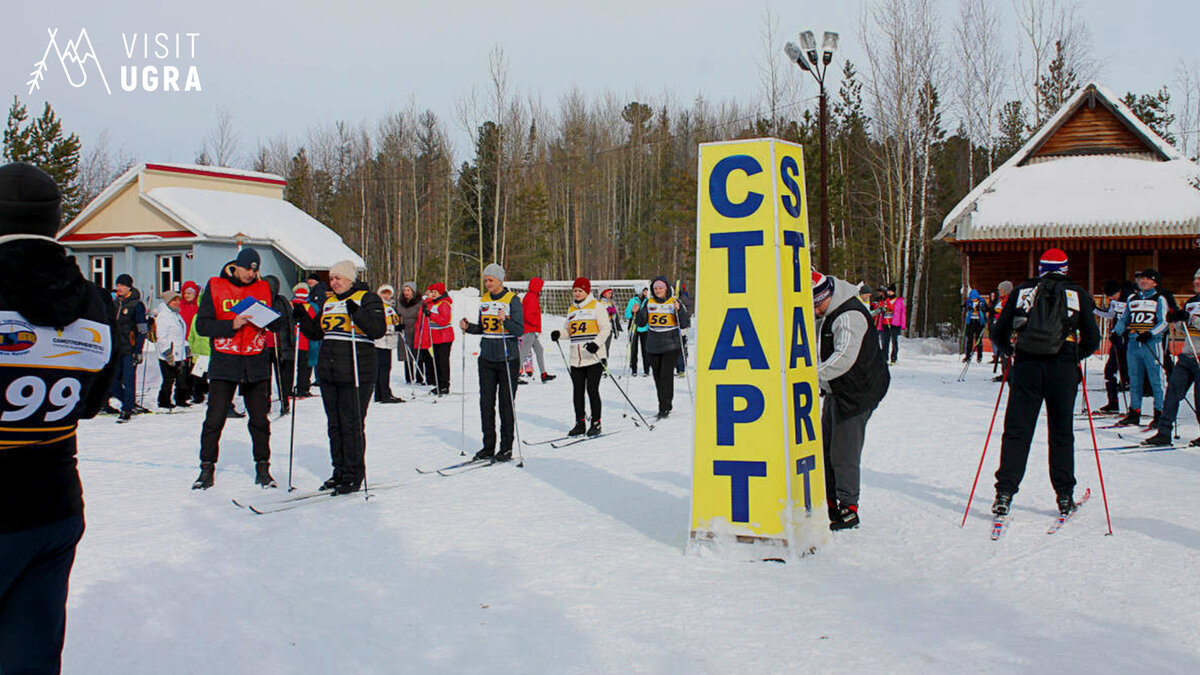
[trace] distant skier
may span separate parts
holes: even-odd
[[[1148,446],[1164,446],[1172,444],[1172,430],[1175,424],[1180,402],[1186,399],[1188,389],[1192,388],[1194,401],[1193,410],[1200,423],[1200,364],[1197,347],[1200,342],[1200,269],[1196,269],[1193,280],[1194,295],[1184,302],[1184,307],[1169,311],[1168,322],[1181,323],[1185,333],[1180,356],[1169,378],[1162,412],[1158,422],[1157,433],[1142,443]],[[1190,446],[1200,446],[1200,437],[1191,441]]]
[[[610,353],[612,341],[619,336],[621,331],[619,322],[617,318],[618,311],[614,301],[614,292],[612,288],[605,288],[600,292],[599,301],[604,307],[609,318],[610,332],[605,344],[605,354]]]
[[[1107,399],[1106,405],[1096,411],[1107,414],[1116,414],[1120,412],[1119,392],[1122,384],[1128,385],[1128,374],[1126,360],[1127,335],[1115,331],[1116,323],[1124,314],[1128,298],[1132,293],[1132,288],[1128,289],[1114,279],[1105,282],[1103,289],[1107,307],[1095,309],[1095,314],[1098,319],[1106,320],[1109,333],[1109,346],[1104,371]]]
[[[672,410],[674,389],[673,370],[683,348],[682,331],[690,326],[690,315],[680,301],[673,296],[671,288],[665,276],[657,276],[651,284],[651,295],[638,311],[636,322],[639,327],[648,327],[644,358],[649,362],[654,377],[658,401],[658,419],[667,418]]]
[[[385,315],[385,335],[374,342],[377,358],[377,370],[375,378],[374,401],[383,404],[403,403],[403,399],[394,395],[390,386],[390,377],[393,354],[399,345],[399,326],[401,322],[400,315],[393,306],[394,288],[391,284],[383,284],[377,288],[376,293],[382,302]]]
[[[971,288],[967,300],[963,307],[965,323],[964,348],[964,363],[969,362],[972,352],[976,352],[976,362],[982,362],[983,344],[983,331],[986,325],[988,309],[983,299],[977,290]]]
[[[0,306],[0,391],[10,392],[0,433],[0,578],[0,673],[59,673],[65,632],[68,583],[78,543],[84,532],[84,506],[76,459],[78,420],[94,417],[107,401],[116,366],[114,311],[108,295],[83,278],[75,260],[53,239],[60,226],[60,192],[51,176],[26,162],[0,166]]]
[[[1041,256],[1038,267],[1039,277],[1024,282],[1014,290],[991,332],[992,343],[1001,355],[1013,354],[1013,339],[1016,335],[1015,354],[1008,378],[1010,389],[1005,414],[1000,463],[996,478],[993,514],[998,517],[1007,516],[1024,474],[1039,411],[1045,401],[1048,431],[1050,479],[1055,491],[1058,511],[1065,515],[1073,512],[1074,467],[1073,408],[1081,378],[1080,362],[1092,354],[1100,344],[1092,298],[1067,276],[1068,258],[1062,250],[1051,248]]]
[[[611,332],[608,307],[590,294],[591,286],[590,280],[585,277],[578,277],[572,287],[573,302],[568,311],[565,325],[569,342],[568,355],[574,398],[575,425],[568,433],[568,437],[581,435],[596,436],[601,434],[601,402],[599,387],[604,371],[602,363],[607,357],[606,345]],[[585,393],[590,402],[592,416],[589,428],[585,411]],[[558,343],[560,331],[553,331],[552,340]]]
[[[255,484],[274,488],[276,484],[270,473],[270,426],[269,417],[271,356],[266,350],[267,332],[289,319],[281,315],[267,326],[259,327],[250,322],[247,316],[235,313],[232,308],[244,299],[253,299],[269,307],[272,301],[269,285],[259,277],[260,256],[254,248],[243,247],[234,260],[224,265],[219,276],[211,278],[202,293],[195,321],[197,334],[211,339],[212,352],[208,374],[210,383],[206,415],[202,428],[200,447],[201,472],[191,488],[204,489],[212,487],[219,453],[219,442],[235,393],[240,390],[248,417],[248,425],[256,471]]]
[[[819,339],[818,382],[823,394],[821,422],[826,479],[826,491],[831,530],[851,529],[859,526],[860,466],[866,426],[872,414],[887,392],[890,382],[890,375],[882,352],[873,333],[869,311],[859,299],[855,285],[815,271],[812,276],[815,329]]]
[[[1164,344],[1168,328],[1167,315],[1171,308],[1170,304],[1158,288],[1161,278],[1155,269],[1145,269],[1137,275],[1136,282],[1139,290],[1129,297],[1125,310],[1117,322],[1114,332],[1129,336],[1126,353],[1130,382],[1130,394],[1129,409],[1126,416],[1117,422],[1118,426],[1139,426],[1144,392],[1143,386],[1144,378],[1148,377],[1153,397],[1154,413],[1149,426],[1157,427],[1164,400],[1163,368],[1164,362]]]
[[[625,319],[629,327],[630,337],[630,374],[635,378],[638,374],[638,359],[639,347],[642,354],[643,375],[650,375],[650,363],[645,348],[647,339],[648,327],[636,325],[635,319],[637,314],[648,298],[649,287],[643,284],[639,287],[636,295],[630,299],[626,306],[625,313]]]
[[[996,292],[996,298],[991,308],[991,315],[988,330],[989,338],[1013,290],[1013,284],[1009,281],[1005,280],[998,285]],[[993,374],[996,369],[996,365],[1000,365],[1001,373],[993,378],[993,382],[1000,382],[1004,380],[1011,364],[1011,355],[1002,355],[995,347],[994,342],[992,346],[993,354]]]
[[[361,489],[365,476],[365,423],[368,406],[374,393],[378,359],[373,342],[386,334],[386,319],[382,300],[364,282],[357,280],[357,271],[353,262],[346,260],[334,264],[329,271],[330,292],[315,319],[300,308],[293,308],[293,319],[309,340],[322,340],[317,369],[327,424],[333,475],[319,488],[338,494],[348,494]]]
[[[483,446],[474,456],[475,460],[490,459],[505,461],[511,460],[516,420],[515,411],[516,380],[519,376],[520,356],[517,338],[524,333],[523,312],[520,298],[512,291],[504,287],[505,271],[499,264],[491,263],[484,268],[482,279],[485,290],[481,294],[478,323],[473,323],[464,318],[460,321],[460,328],[467,333],[482,335],[478,365],[480,389],[480,406]],[[500,450],[496,451],[496,437],[495,418],[498,401],[500,424]]]

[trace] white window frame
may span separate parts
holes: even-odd
[[[157,255],[157,274],[158,290],[160,294],[169,290],[178,292],[181,290],[182,278],[183,253],[169,253]],[[169,283],[164,284],[164,275],[168,275]]]
[[[89,279],[98,287],[104,289],[112,289],[113,255],[91,255],[89,258]]]

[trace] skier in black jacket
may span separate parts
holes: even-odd
[[[367,409],[374,392],[377,364],[374,342],[386,333],[386,320],[382,299],[356,278],[357,272],[352,261],[341,261],[330,268],[330,287],[334,293],[325,299],[315,319],[299,306],[293,307],[293,318],[309,340],[322,340],[317,369],[327,421],[333,474],[322,486],[322,490],[333,490],[336,495],[360,490],[365,477],[365,421]]]
[[[992,513],[998,517],[1007,516],[1024,473],[1038,414],[1044,400],[1047,412],[1050,475],[1060,513],[1068,516],[1074,509],[1073,490],[1075,485],[1074,462],[1073,408],[1081,378],[1080,362],[1096,350],[1100,343],[1093,302],[1089,294],[1067,277],[1068,261],[1066,254],[1058,249],[1048,249],[1039,260],[1039,277],[1028,280],[1014,289],[993,327],[990,340],[1001,357],[1016,353],[1007,376],[1010,389],[1005,415],[1000,464],[996,477],[996,495]],[[1049,313],[1051,306],[1060,308],[1056,314]],[[1039,308],[1038,303],[1051,303]]]
[[[0,433],[0,673],[56,673],[60,671],[65,624],[68,581],[77,545],[84,531],[82,491],[76,464],[76,422],[93,416],[106,404],[114,372],[117,336],[112,323],[113,309],[109,296],[84,279],[74,261],[53,238],[60,224],[60,193],[51,176],[27,163],[12,163],[0,168],[0,318],[0,389],[9,394],[0,401],[4,422]]]

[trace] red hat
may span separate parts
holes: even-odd
[[[576,279],[573,284],[572,288],[575,289],[577,288],[582,290],[586,293],[591,293],[591,283],[589,279],[581,276]]]
[[[1038,267],[1040,275],[1052,272],[1066,273],[1068,266],[1068,258],[1065,252],[1057,248],[1052,248],[1045,251],[1040,258]]]
[[[833,283],[831,278],[827,277],[819,272],[813,270],[811,278],[814,306],[819,305],[823,302],[831,297],[833,293]]]
[[[293,295],[294,299],[302,301],[307,301],[310,293],[306,284],[297,284],[293,289]]]
[[[429,291],[433,291],[441,295],[446,295],[446,287],[444,283],[436,282],[429,285],[426,290]]]
[[[606,288],[602,290],[601,295],[602,297],[606,295],[610,295],[614,292],[612,288]]]

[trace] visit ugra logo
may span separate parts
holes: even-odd
[[[26,352],[33,348],[37,340],[36,332],[31,325],[18,321],[5,321],[0,323],[0,354],[17,354]]]
[[[195,61],[198,33],[121,33],[126,59],[132,62],[120,65],[120,87],[124,92],[143,91],[202,92],[198,67],[193,63],[182,63],[186,61]],[[77,37],[60,44],[57,28],[47,28],[49,39],[41,59],[36,62],[27,82],[30,94],[39,89],[50,71],[49,62],[52,55],[57,58],[68,83],[75,88],[83,88],[94,76],[111,96],[112,91],[96,50],[86,30],[82,28]],[[144,61],[155,61],[159,63],[131,63],[139,57]],[[160,63],[173,58],[175,64]]]

